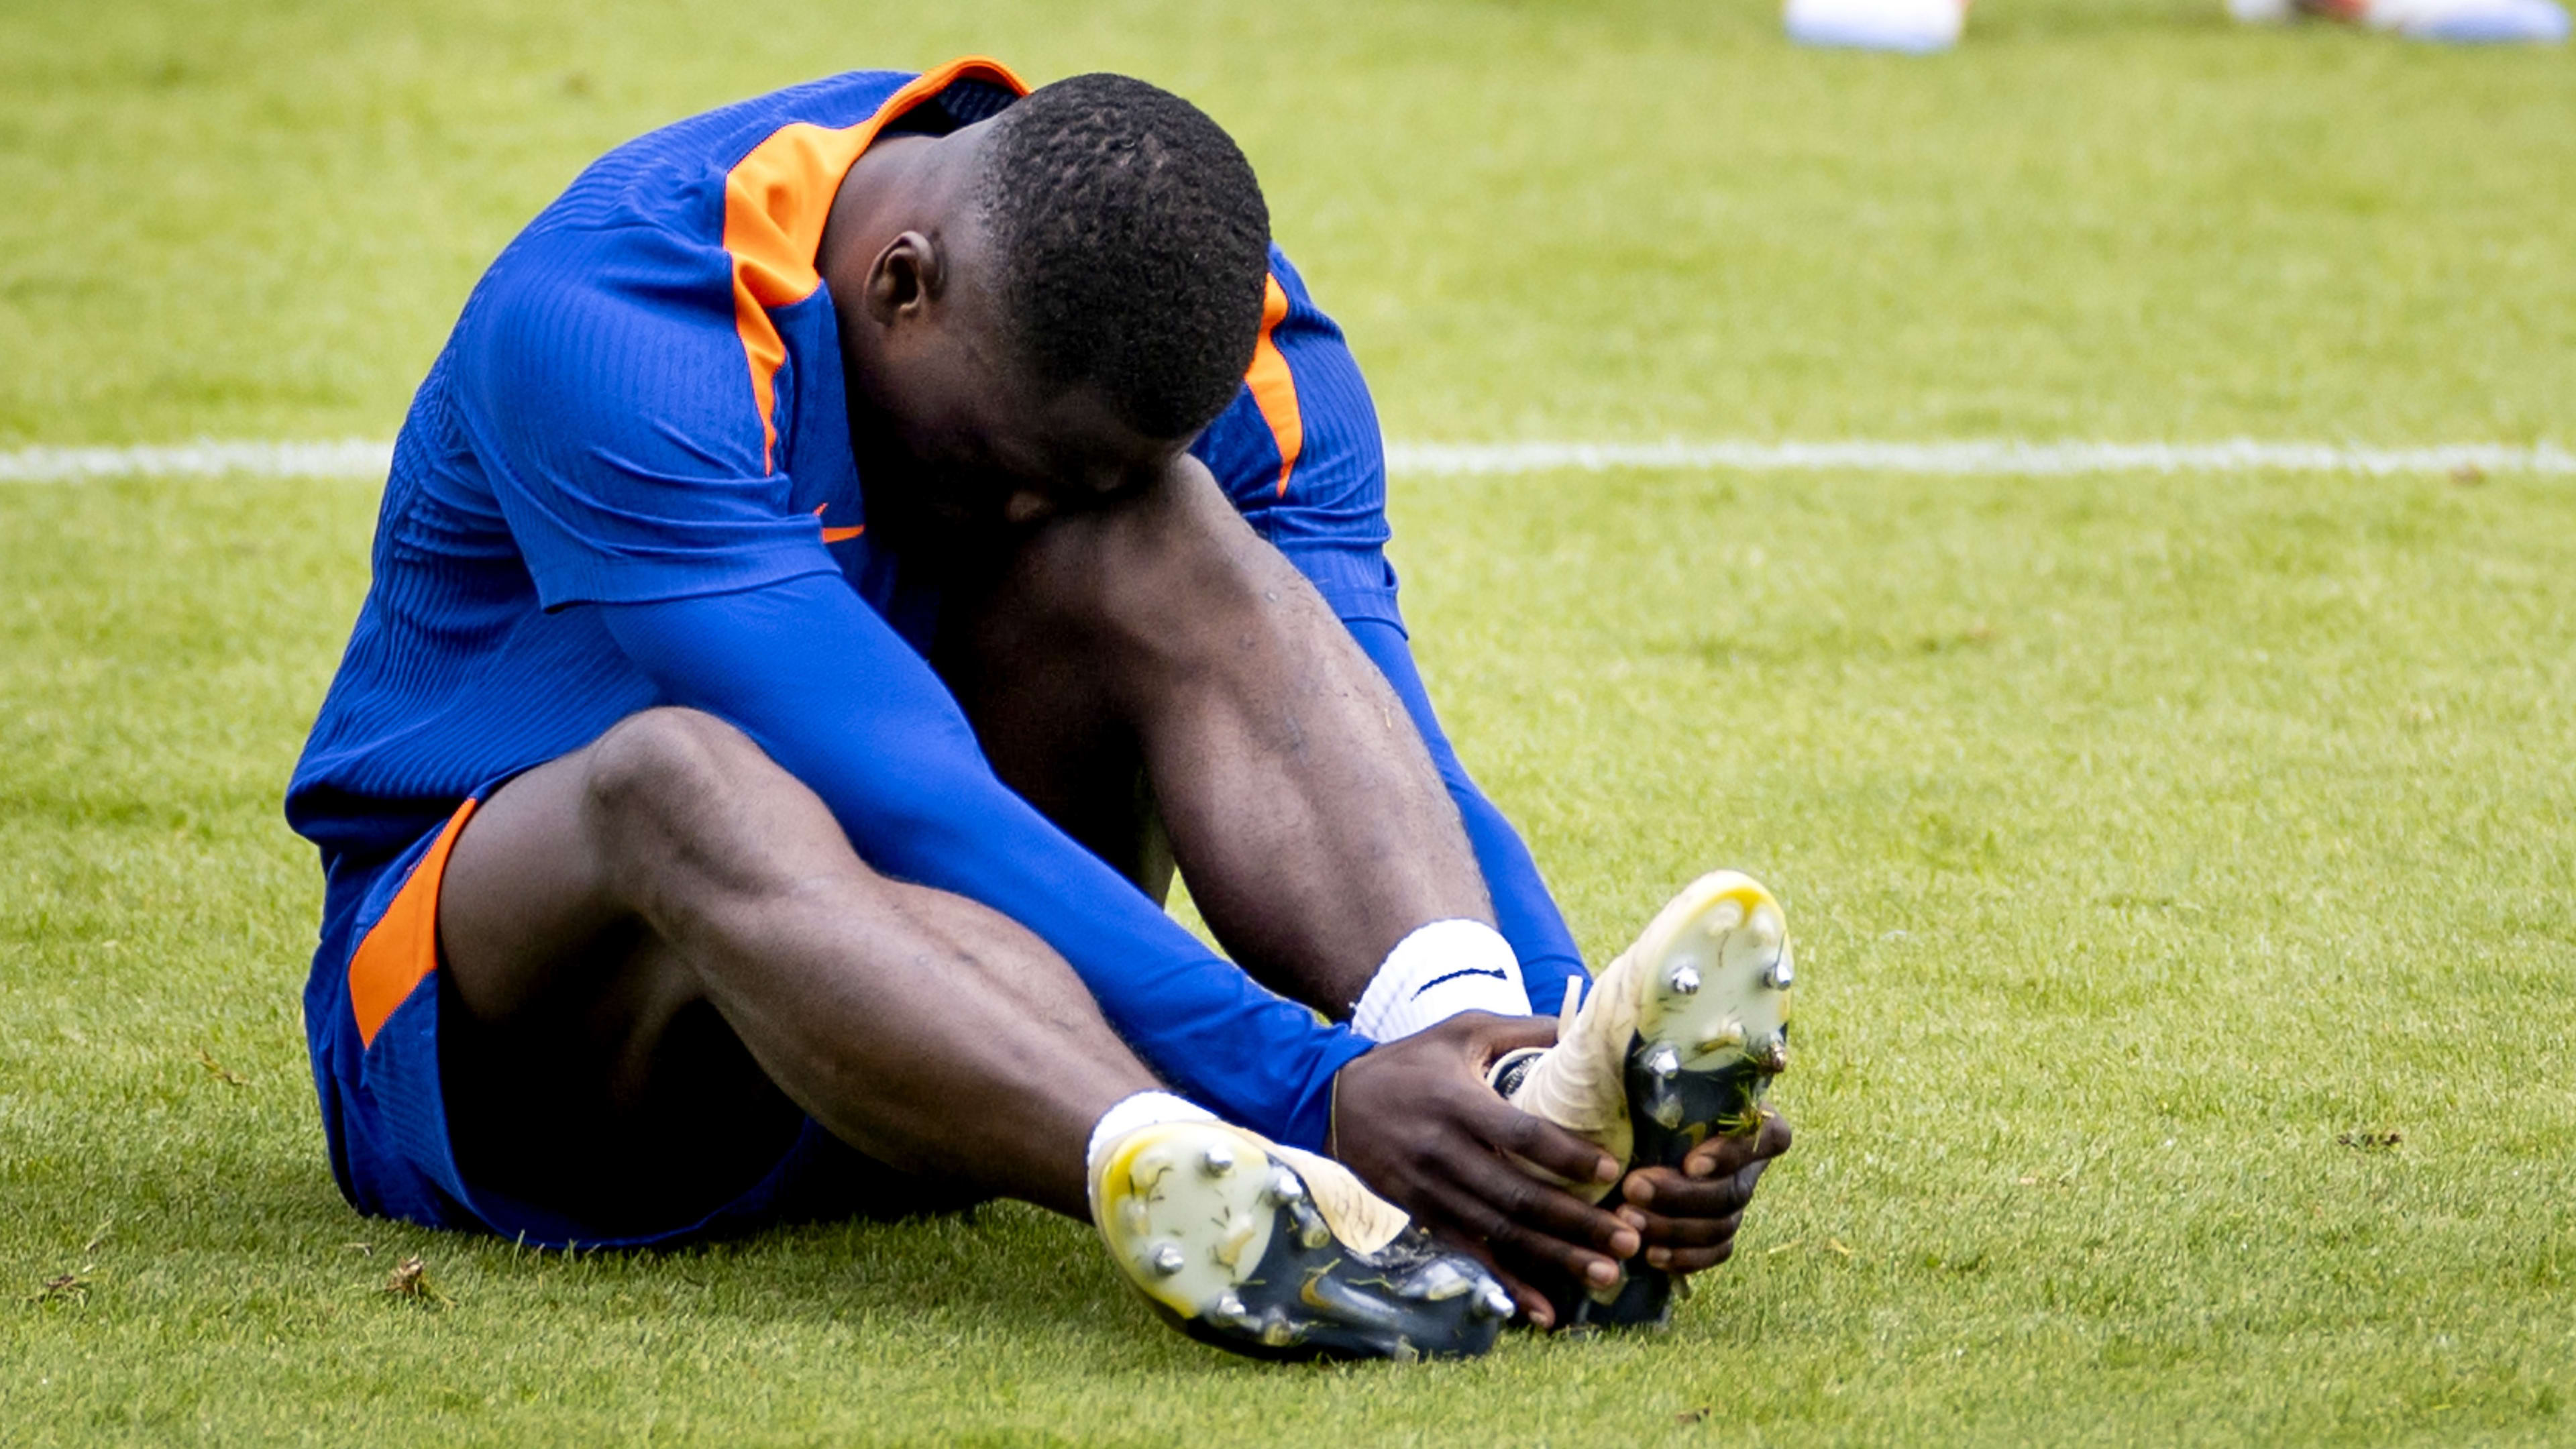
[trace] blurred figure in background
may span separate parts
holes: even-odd
[[[2382,30],[2414,39],[2460,43],[2558,43],[2569,34],[2569,16],[2558,0],[2225,0],[2229,14],[2241,23],[2282,24],[2315,17]],[[1801,43],[1926,53],[1950,48],[1960,37],[1970,0],[1786,0],[1785,23],[1790,38]]]

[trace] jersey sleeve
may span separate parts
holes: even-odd
[[[744,342],[735,327],[729,263],[721,249],[642,226],[533,232],[498,260],[459,321],[451,385],[454,424],[483,470],[544,607],[665,600],[746,589],[835,568],[814,520],[791,509],[792,479],[771,465],[770,424],[755,400]]]
[[[1534,1009],[1546,1015],[1558,1010],[1568,980],[1585,974],[1579,950],[1526,845],[1507,819],[1470,778],[1440,724],[1412,657],[1397,601],[1397,579],[1383,552],[1391,536],[1386,517],[1386,472],[1381,432],[1369,391],[1338,327],[1317,306],[1287,258],[1273,247],[1269,303],[1246,388],[1193,447],[1249,522],[1315,585],[1402,699],[1461,817],[1495,907],[1498,925],[1518,955]]]
[[[1302,279],[1275,245],[1263,328],[1245,387],[1193,447],[1255,530],[1288,556],[1344,618],[1395,619],[1395,578],[1382,553],[1388,538],[1383,446],[1373,400],[1337,325],[1315,305]]]
[[[1319,1150],[1327,1133],[1333,1076],[1370,1043],[1260,986],[1202,946],[1148,897],[1048,821],[994,776],[962,711],[921,658],[837,579],[799,578],[748,592],[608,608],[608,632],[669,699],[734,723],[829,807],[861,857],[881,873],[976,900],[1029,929],[1068,961],[1114,1028],[1162,1078],[1228,1117],[1282,1141]]]

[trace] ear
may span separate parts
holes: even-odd
[[[919,322],[940,296],[944,282],[945,256],[940,247],[921,231],[906,230],[890,241],[871,264],[864,291],[866,312],[880,327],[891,327],[907,321]]]

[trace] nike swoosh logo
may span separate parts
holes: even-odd
[[[851,527],[837,527],[825,526],[821,528],[822,541],[829,545],[858,538],[864,534],[866,528],[863,524]],[[828,505],[817,505],[812,512],[819,522]]]
[[[1446,974],[1422,985],[1412,995],[1417,1000],[1421,994],[1445,982],[1463,977],[1486,977],[1498,980],[1509,980],[1507,974],[1498,969],[1484,968],[1466,968]]]

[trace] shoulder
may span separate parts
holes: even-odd
[[[915,76],[900,70],[851,71],[742,100],[663,125],[619,145],[588,166],[562,195],[533,221],[529,230],[640,225],[665,228],[712,239],[721,236],[724,217],[723,192],[728,176],[766,141],[788,127],[803,125],[835,131],[864,123]]]

